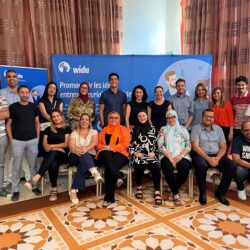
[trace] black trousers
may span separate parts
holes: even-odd
[[[122,178],[123,176],[121,172],[118,170],[128,163],[128,158],[122,154],[117,152],[107,151],[109,150],[104,150],[99,153],[98,157],[98,161],[103,167],[104,165],[105,172],[104,170],[105,189],[105,193],[104,200],[108,202],[115,202],[115,194],[114,196],[116,183],[118,178]]]
[[[225,156],[223,156],[219,162],[219,164],[216,168],[222,172],[222,178],[217,190],[217,192],[221,195],[225,195],[235,174],[236,168],[236,167],[232,160],[231,160]],[[195,170],[196,178],[200,193],[200,195],[206,194],[206,177],[208,168],[211,167],[207,161],[199,155],[195,153],[194,153],[192,157]],[[216,156],[214,155],[209,155],[212,156]]]
[[[165,177],[166,180],[170,188],[173,195],[177,195],[175,194],[179,193],[179,189],[185,182],[188,176],[190,168],[191,168],[191,162],[188,160],[184,158],[180,161],[177,163],[176,168],[178,171],[179,172],[175,174],[174,171],[175,169],[169,159],[165,157],[163,157],[161,161],[161,167],[163,170]]]
[[[161,175],[160,168],[158,164],[150,163],[147,164],[139,165],[138,164],[134,164],[134,170],[135,174],[136,186],[141,186],[145,169],[148,168],[150,171],[151,172],[154,185],[155,192],[160,190],[160,181]]]
[[[65,153],[59,151],[54,150],[47,152],[44,157],[43,161],[38,172],[39,175],[44,176],[45,173],[48,169],[49,175],[49,176],[52,188],[55,187],[57,187],[57,182],[59,167],[60,165],[68,162],[68,158],[66,153]]]

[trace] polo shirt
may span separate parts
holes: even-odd
[[[250,104],[250,93],[246,92],[246,94],[242,97],[241,97],[237,95],[232,97],[231,101],[232,103],[234,114],[234,128],[237,129],[241,129],[241,124],[245,121],[247,121],[248,116],[245,115],[246,112],[249,104]]]
[[[226,143],[225,137],[222,128],[219,126],[214,124],[212,125],[212,129],[210,131],[206,130],[205,126],[201,123],[196,125],[192,128],[191,137],[191,142],[198,141],[199,141],[199,145],[200,147],[206,154],[211,155],[217,154],[219,152],[221,143]]]
[[[183,96],[178,95],[178,93],[176,93],[176,94],[170,97],[169,99],[172,104],[174,109],[176,112],[178,116],[179,123],[184,126],[187,122],[189,117],[194,115],[194,104],[192,98],[185,93]]]
[[[115,93],[109,88],[108,90],[104,91],[101,95],[99,100],[99,104],[104,104],[104,124],[106,125],[108,121],[108,115],[111,111],[115,111],[119,113],[120,114],[121,122],[122,123],[124,124],[125,122],[125,118],[123,112],[123,105],[127,103],[127,98],[126,94],[122,91],[118,89],[117,93]]]

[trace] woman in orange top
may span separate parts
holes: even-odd
[[[233,134],[234,120],[232,106],[230,102],[229,101],[225,101],[225,97],[221,88],[217,87],[213,89],[212,94],[212,101],[211,108],[214,112],[214,123],[222,127],[227,143],[228,147],[233,138]]]
[[[115,202],[115,194],[114,196],[115,188],[116,184],[119,188],[123,183],[122,176],[124,175],[118,170],[128,163],[128,149],[130,142],[130,133],[128,129],[120,124],[120,116],[117,112],[111,111],[108,116],[108,125],[100,132],[98,140],[98,153],[97,158],[100,164],[104,166],[105,170],[104,174],[105,186],[105,194],[104,199],[103,206],[106,207]]]

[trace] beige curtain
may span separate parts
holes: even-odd
[[[233,1],[225,0],[182,0],[182,6],[184,14],[184,31],[182,48],[183,46],[183,54],[212,54],[214,59],[213,62],[213,77],[212,82],[213,86],[222,86],[228,99],[235,91],[234,81],[237,76],[242,75],[249,77],[250,69],[249,51],[250,37],[250,24],[249,20],[250,16],[250,0],[231,0]]]
[[[121,54],[121,40],[122,34],[121,30],[122,10],[122,0],[89,0],[83,1],[79,0],[77,3],[77,7],[79,19],[77,25],[77,32],[79,35],[78,45],[80,53],[85,54]]]
[[[122,12],[122,0],[18,0],[8,1],[4,0],[0,0],[0,37],[1,41],[0,46],[0,64],[7,64],[24,66],[47,67],[50,69],[50,60],[51,54],[121,54],[121,40],[122,34],[121,30]]]
[[[7,65],[25,65],[24,44],[23,40],[24,32],[23,7],[23,0],[10,0],[8,1],[4,0],[0,0],[0,64]]]

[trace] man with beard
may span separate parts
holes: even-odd
[[[242,135],[239,136],[233,140],[232,149],[231,154],[232,152],[233,159],[235,163],[237,166],[236,173],[234,178],[237,185],[238,194],[238,198],[241,200],[245,200],[247,199],[244,184],[245,181],[249,181],[250,179],[250,123],[249,121],[247,122],[243,122],[241,129],[241,131]]]
[[[24,85],[18,86],[17,92],[20,98],[20,101],[10,105],[9,107],[10,117],[7,122],[7,126],[6,127],[9,140],[12,145],[13,155],[13,165],[12,186],[12,190],[13,194],[11,200],[14,201],[19,201],[19,184],[21,173],[21,167],[24,155],[26,152],[28,161],[31,174],[31,178],[35,175],[36,171],[36,161],[38,150],[38,142],[40,130],[40,126],[39,119],[36,106],[32,103],[29,102],[30,91],[28,87]],[[39,189],[36,187],[32,190],[36,195],[40,195],[41,193]]]

